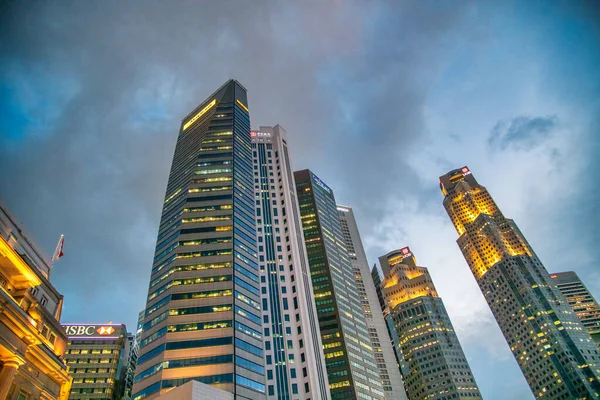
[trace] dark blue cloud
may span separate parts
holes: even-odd
[[[504,150],[508,148],[512,148],[522,150],[528,150],[537,146],[550,137],[552,133],[559,125],[559,119],[555,116],[541,117],[519,116],[509,120],[499,121],[492,129],[488,142],[489,146],[495,150]]]

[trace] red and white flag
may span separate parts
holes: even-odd
[[[61,235],[61,236],[57,245],[56,249],[52,258],[52,261],[53,263],[59,260],[63,255],[64,235]]]

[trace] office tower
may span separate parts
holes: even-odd
[[[363,398],[384,399],[384,393],[360,299],[357,289],[353,271],[345,245],[333,191],[320,179],[309,170],[295,171],[294,176],[313,288],[331,395],[332,399]]]
[[[416,258],[407,246],[399,250],[395,250],[379,258],[380,264],[385,277],[382,285],[387,305],[390,309],[395,328],[399,338],[399,346],[404,359],[402,365],[405,385],[409,399],[430,399],[434,400],[455,399],[482,399],[482,398],[442,300],[438,294],[427,269],[416,265]]]
[[[353,270],[357,288],[366,320],[375,357],[382,381],[386,399],[407,399],[397,362],[392,345],[377,293],[371,274],[355,217],[352,208],[338,205],[338,209],[342,233]]]
[[[69,400],[81,400],[93,398],[104,399],[122,399],[125,394],[126,384],[126,374],[128,366],[129,348],[126,327],[121,324],[62,324],[69,340],[68,348],[65,354],[65,359],[69,368],[69,372],[73,379],[73,383]]]
[[[0,206],[0,399],[29,399],[64,400],[68,398],[72,380],[68,373],[63,357],[67,346],[67,338],[60,325],[63,297],[48,280],[51,268],[48,260],[26,235],[4,206]]]
[[[278,125],[274,127],[261,127],[256,131],[251,131],[254,166],[254,183],[257,223],[258,251],[261,287],[264,348],[266,364],[267,399],[330,399],[329,390],[313,295],[312,286],[301,226],[285,130]]]
[[[133,395],[134,399],[153,398],[167,389],[181,385],[192,379],[234,393],[237,399],[263,399],[265,390],[263,353],[262,349],[259,272],[256,253],[256,233],[249,117],[245,88],[237,81],[229,80],[183,119],[178,136],[163,207],[143,324]]]
[[[574,271],[564,272],[551,274],[552,283],[559,289],[575,313],[589,333],[594,341],[600,346],[600,306]]]
[[[394,355],[396,362],[396,367],[401,371],[403,370],[402,366],[403,360],[399,344],[400,343],[398,335],[396,331],[390,310],[386,303],[385,296],[383,292],[382,279],[378,269],[375,264],[371,272],[371,276],[373,281],[381,310],[386,324],[386,328],[390,338],[392,347],[394,351]]]
[[[600,380],[599,350],[559,290],[555,288],[545,268],[513,220],[505,218],[484,186],[478,184],[471,172],[466,166],[452,171],[440,177],[440,187],[444,196],[443,204],[459,235],[457,242],[521,369],[534,395],[539,398],[550,399],[567,399],[596,398],[600,392]]]
[[[133,382],[135,377],[135,369],[137,364],[138,348],[138,343],[136,340],[136,335],[129,333],[127,334],[128,348],[128,357],[126,374],[125,378],[124,399],[129,400],[131,397],[131,391],[133,386]]]

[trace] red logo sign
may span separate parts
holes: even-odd
[[[402,254],[408,254],[409,250],[408,247],[406,247],[401,250],[402,252]]]

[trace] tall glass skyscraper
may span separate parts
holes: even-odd
[[[333,191],[320,179],[309,170],[294,172],[297,193],[317,312],[331,394],[332,399],[381,399],[385,397],[378,367],[376,363],[366,322],[353,271],[345,244]]]
[[[246,89],[237,81],[229,80],[183,119],[178,136],[163,207],[145,312],[132,399],[153,398],[166,389],[181,385],[192,379],[232,392],[238,399],[265,399],[265,392],[259,274],[257,259],[252,157],[249,116]]]
[[[468,363],[442,300],[437,292],[427,268],[416,265],[416,259],[408,247],[393,251],[379,258],[380,264],[385,277],[382,285],[387,305],[390,309],[403,359],[402,366],[405,385],[410,399],[428,399],[435,400],[458,399],[482,399]]]
[[[345,243],[353,270],[358,291],[366,320],[377,365],[379,369],[386,398],[390,400],[406,399],[403,383],[388,331],[371,274],[353,210],[349,207],[338,205],[341,228]]]
[[[267,382],[267,398],[275,400],[298,399],[330,399],[329,389],[309,269],[291,166],[286,131],[278,125],[274,127],[263,127],[251,132],[254,163],[254,183],[257,223],[258,252],[261,284],[263,331]]]
[[[443,204],[459,235],[457,242],[519,365],[536,399],[592,399],[600,396],[600,351],[563,296],[555,286],[543,265],[513,220],[505,218],[484,186],[480,185],[466,166],[452,171],[440,177],[440,187],[444,196]]]

